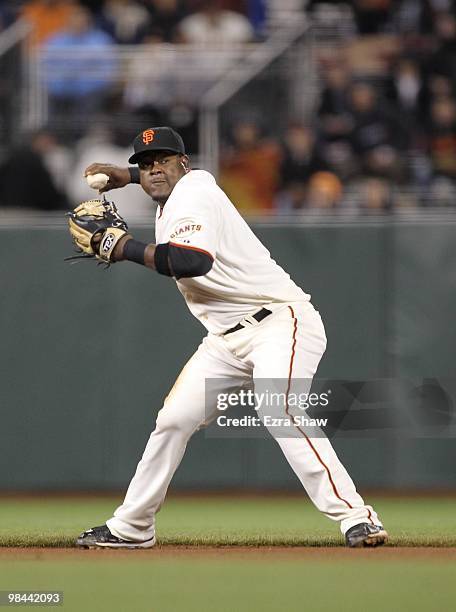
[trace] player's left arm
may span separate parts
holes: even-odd
[[[177,279],[205,275],[210,271],[216,258],[218,239],[219,218],[217,206],[210,191],[198,186],[186,190],[185,199],[173,208],[172,216],[167,225],[167,231],[163,239],[163,243],[156,246],[155,262],[159,273],[173,276]],[[167,261],[170,268],[165,267]]]
[[[167,223],[167,229],[160,244],[154,245],[146,245],[141,255],[144,255],[144,265],[156,270],[158,273],[179,279],[206,275],[211,269],[216,258],[217,248],[217,237],[219,223],[217,209],[211,194],[198,187],[194,189],[188,189],[185,194],[185,198],[178,200],[178,205],[174,206],[170,218]],[[131,254],[135,246],[134,242],[126,239],[124,250],[121,255],[128,259],[132,259]]]
[[[129,235],[121,239],[113,254],[115,261],[125,259],[136,262],[156,271],[161,274],[179,279],[202,276],[210,272],[216,257],[216,230],[217,224],[214,212],[202,203],[198,211],[192,213],[190,205],[185,207],[185,216],[177,215],[170,223],[168,233],[160,244],[145,244],[137,241]]]
[[[78,251],[83,252],[85,257],[95,257],[109,264],[115,262],[127,260],[143,265],[160,273],[177,279],[201,276],[209,273],[215,259],[216,247],[216,222],[214,209],[203,198],[199,199],[201,205],[195,209],[190,197],[184,208],[185,212],[184,218],[178,211],[169,224],[169,229],[162,244],[144,243],[137,240],[129,233],[127,225],[118,212],[114,203],[103,200],[93,200],[82,203],[69,215],[69,229]]]
[[[177,279],[181,278],[201,276],[207,274],[213,265],[213,257],[208,253],[202,251],[168,243],[157,245],[151,243],[147,244],[136,240],[128,231],[127,225],[122,221],[122,225],[105,213],[105,203],[95,200],[83,204],[77,208],[85,207],[80,211],[71,213],[69,217],[69,229],[78,252],[83,253],[82,257],[97,258],[109,264],[120,261],[128,260],[145,266],[160,273]],[[82,256],[66,258],[72,260]]]
[[[152,243],[148,244],[135,240],[131,235],[127,235],[120,240],[113,253],[113,261],[129,260],[145,266],[160,273],[177,279],[202,276],[208,273],[212,267],[215,258],[209,252],[199,249],[168,242],[157,245]]]

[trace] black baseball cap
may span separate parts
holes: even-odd
[[[185,153],[185,146],[182,137],[174,130],[170,127],[153,127],[143,131],[136,136],[133,142],[134,154],[128,159],[129,163],[133,164],[137,163],[141,155],[147,152],[154,151],[167,150],[184,155]]]

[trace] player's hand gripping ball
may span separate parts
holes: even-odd
[[[128,233],[128,226],[118,212],[114,203],[103,200],[95,199],[84,202],[78,206],[68,215],[69,230],[78,251],[84,254],[79,257],[94,257],[108,263],[113,263],[113,252],[120,239]]]
[[[97,190],[101,190],[106,186],[109,181],[109,177],[107,174],[99,172],[100,173],[90,174],[86,175],[86,180],[90,188]]]

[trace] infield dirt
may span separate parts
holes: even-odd
[[[403,561],[409,559],[415,561],[421,560],[434,562],[456,561],[456,548],[418,547],[397,547],[389,546],[373,549],[366,548],[353,550],[341,547],[258,547],[226,546],[215,547],[205,546],[162,546],[158,545],[152,549],[146,550],[83,550],[71,548],[52,548],[30,547],[25,548],[7,547],[0,548],[0,560],[12,559],[35,560],[92,560],[96,559],[145,560],[156,561],[173,558],[239,559],[264,560],[269,562],[274,559],[301,559],[305,560],[316,559],[320,561],[336,562],[346,560],[393,560]]]

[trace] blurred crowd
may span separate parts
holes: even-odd
[[[452,0],[353,0],[349,2],[296,1],[289,4],[313,25],[318,88],[308,113],[290,117],[286,109],[278,109],[274,118],[258,113],[238,113],[224,130],[220,158],[220,183],[244,213],[285,213],[311,209],[376,211],[440,205],[453,206],[456,201],[456,9]],[[8,178],[27,164],[36,184],[43,183],[31,205],[40,208],[65,208],[74,197],[84,197],[77,187],[69,188],[68,176],[91,160],[94,145],[103,144],[107,162],[124,158],[132,135],[146,124],[170,124],[180,130],[192,153],[198,153],[197,88],[192,95],[185,85],[180,93],[168,85],[178,58],[183,75],[199,69],[202,79],[214,69],[216,48],[235,54],[236,45],[268,41],[273,7],[281,4],[269,0],[115,0],[85,1],[69,0],[33,0],[26,2],[4,2],[0,8],[0,27],[5,28],[21,16],[31,23],[30,45],[41,51],[49,65],[47,87],[52,124],[30,135],[0,165],[0,193],[3,203],[18,204],[18,190],[8,189]],[[111,45],[137,45],[147,53],[147,63],[142,56],[130,64],[121,91],[112,87],[119,69]],[[186,65],[176,50],[185,43],[204,50],[198,63],[193,55]],[[67,136],[62,140],[60,126],[71,117],[71,151]],[[89,55],[74,54],[69,64],[68,51],[80,46],[91,51]],[[148,70],[160,87],[148,87]],[[130,118],[123,123],[121,112]],[[96,57],[96,78],[92,73]],[[88,126],[87,117],[96,118]]]
[[[355,0],[351,2],[311,2],[307,9],[321,37],[317,40],[315,56],[320,86],[310,116],[293,118],[284,126],[282,135],[267,133],[268,123],[249,121],[234,127],[231,145],[223,158],[222,181],[245,210],[257,211],[262,204],[274,212],[313,209],[379,211],[428,206],[454,206],[456,202],[456,13],[454,3],[444,0]]]
[[[32,45],[45,45],[64,35],[81,33],[82,28],[80,24],[82,9],[86,9],[85,26],[87,36],[121,45],[132,45],[145,43],[150,35],[159,36],[164,42],[202,44],[214,42],[245,42],[261,38],[265,19],[265,7],[264,0],[47,0],[3,0],[0,6],[0,21],[4,28],[19,18],[26,18],[33,27]],[[74,24],[77,19],[79,27]]]

